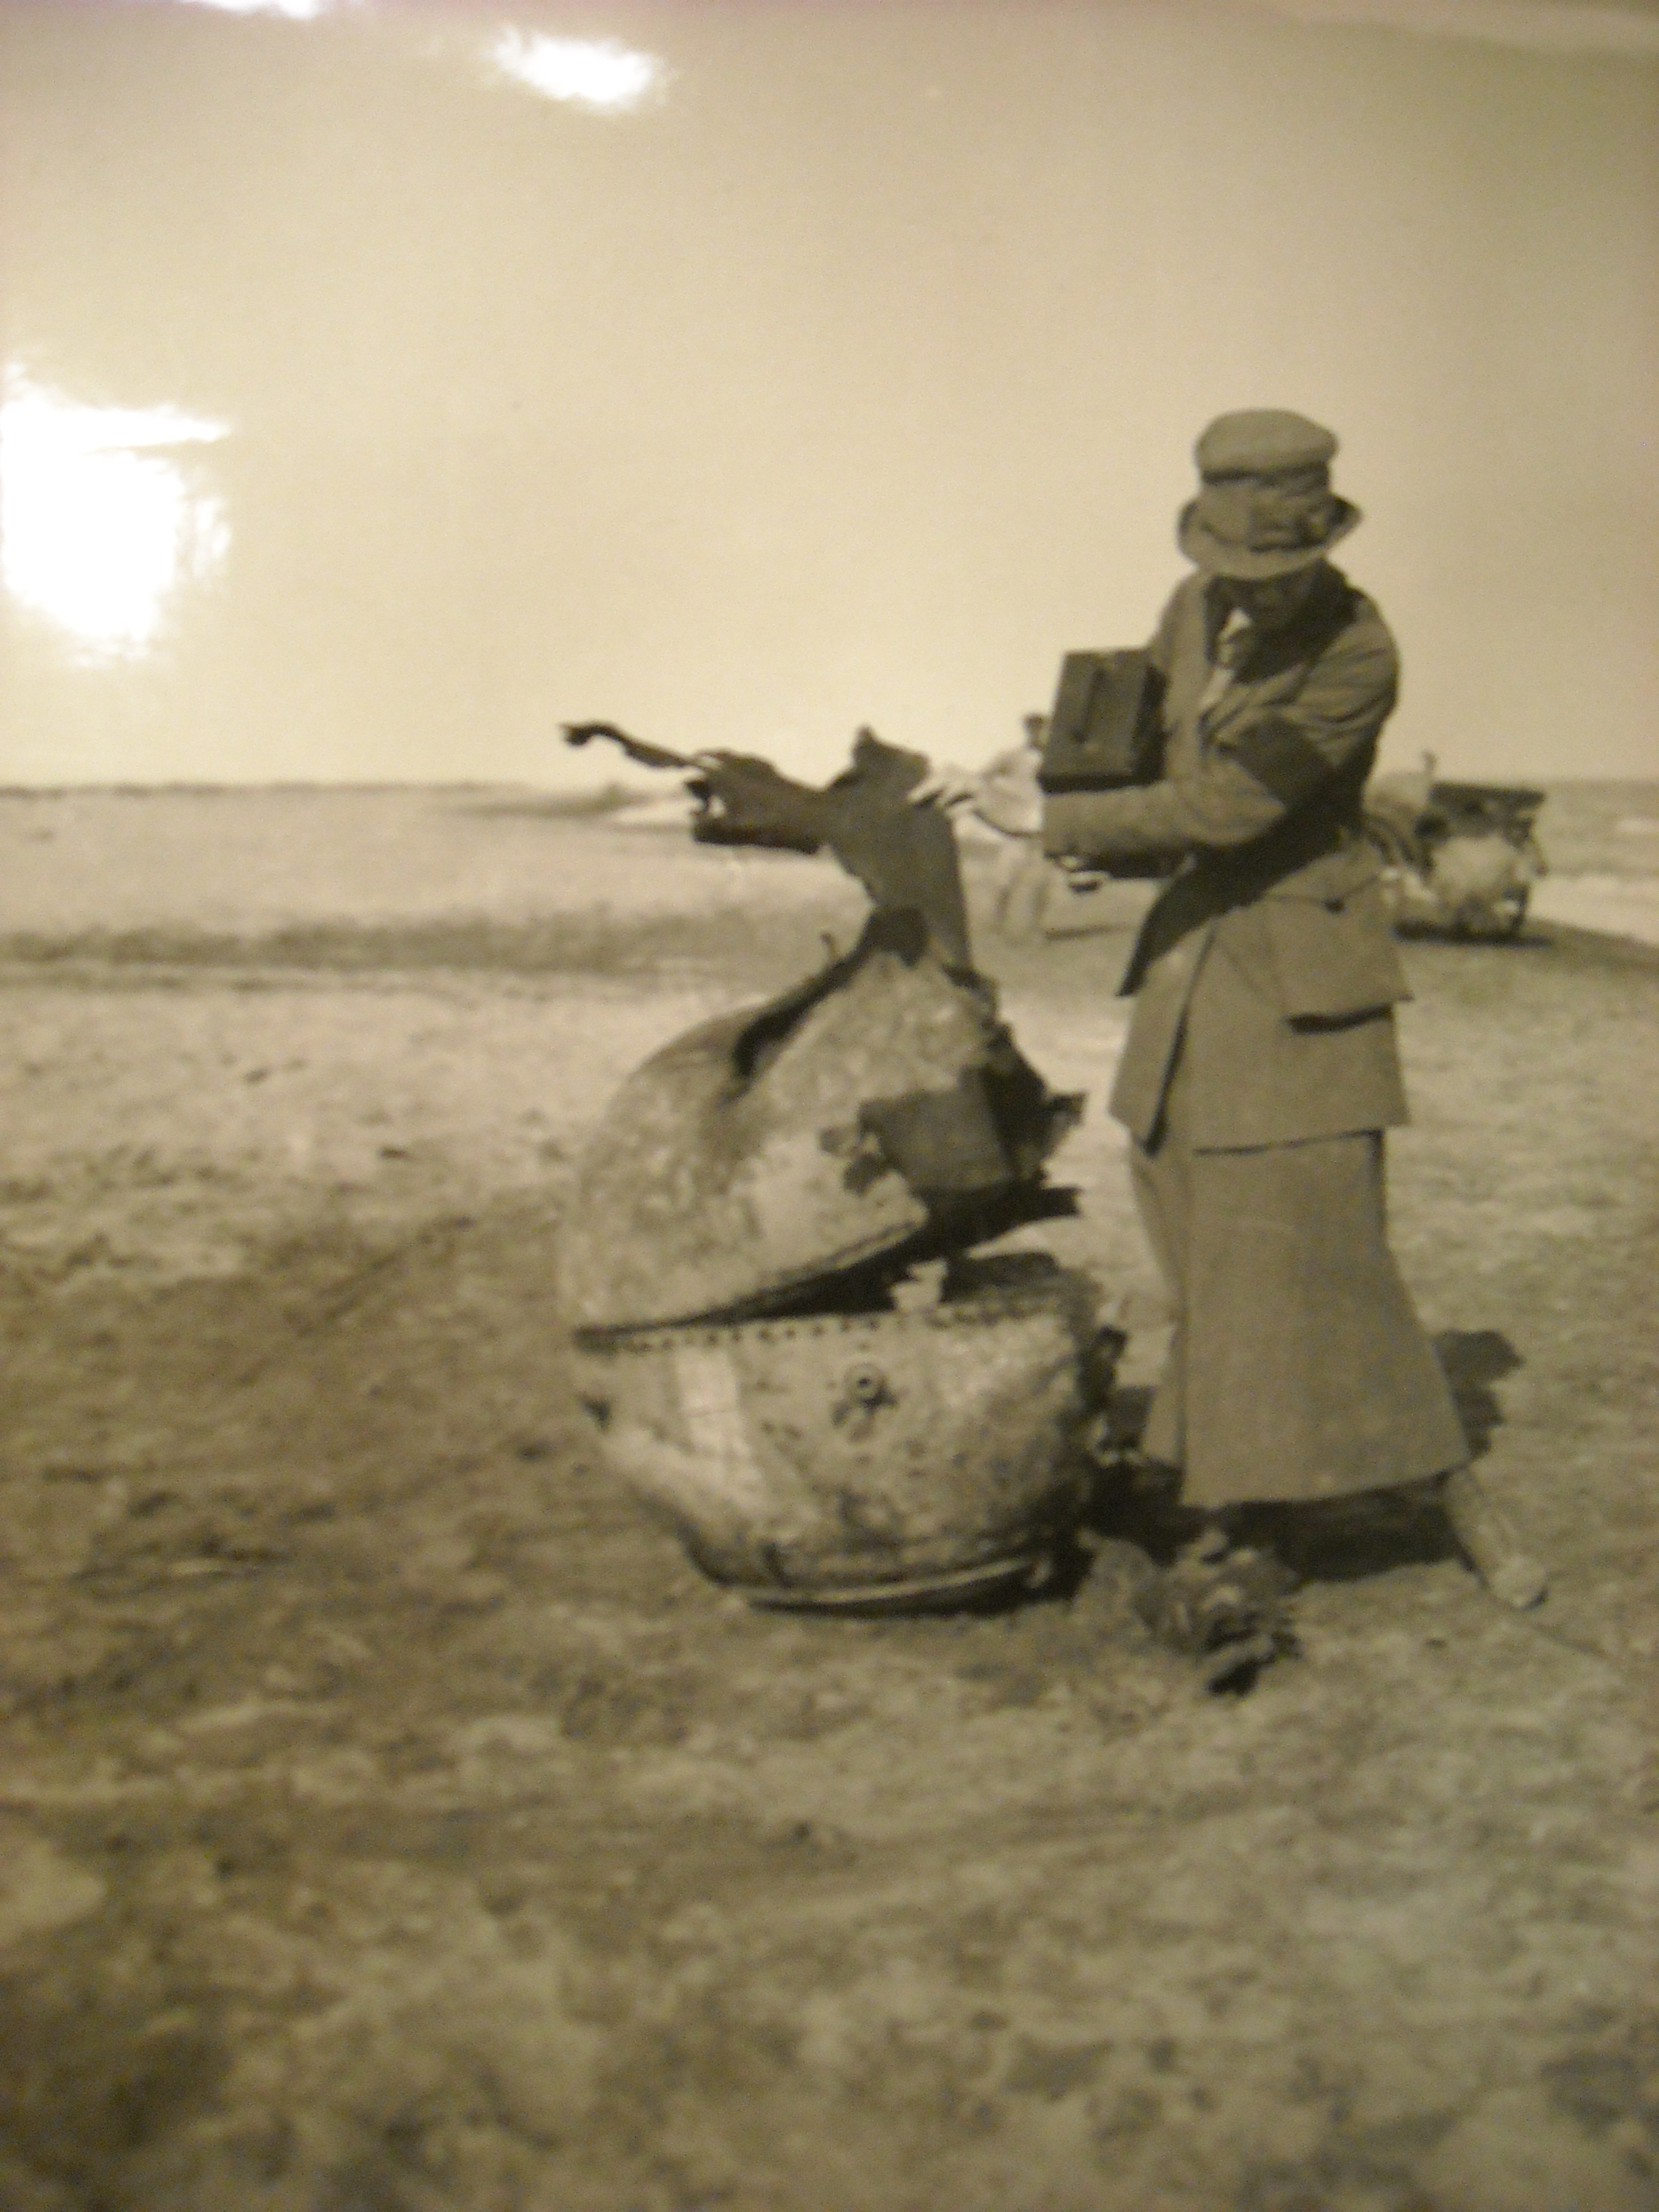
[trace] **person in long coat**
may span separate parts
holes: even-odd
[[[1360,519],[1329,483],[1336,437],[1298,414],[1255,410],[1219,417],[1197,441],[1200,490],[1180,516],[1178,542],[1195,568],[1167,604],[1149,654],[1162,685],[1163,764],[1158,781],[1132,788],[1053,793],[1044,801],[1043,849],[1064,863],[1143,873],[1162,854],[1172,873],[1146,920],[1121,988],[1136,1001],[1109,1107],[1131,1133],[1134,1195],[1176,1313],[1173,1340],[1140,1445],[1147,1459],[1182,1470],[1183,1502],[1220,1516],[1241,1504],[1316,1500],[1443,1478],[1442,1498],[1464,1553],[1492,1594],[1516,1606],[1537,1602],[1545,1583],[1468,1461],[1468,1445],[1443,1371],[1415,1313],[1385,1237],[1383,1132],[1407,1118],[1393,1008],[1409,994],[1362,822],[1362,793],[1398,689],[1398,652],[1380,612],[1328,557]]]

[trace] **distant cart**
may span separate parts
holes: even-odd
[[[1533,884],[1548,872],[1534,826],[1547,794],[1534,788],[1437,781],[1428,775],[1401,775],[1379,779],[1368,788],[1365,803],[1366,835],[1382,861],[1385,894],[1397,926],[1439,929],[1461,938],[1513,939],[1523,927]]]

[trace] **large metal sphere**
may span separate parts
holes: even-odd
[[[969,1264],[959,1292],[924,1310],[827,1315],[720,1326],[646,1329],[614,1335],[579,1349],[580,1387],[611,1468],[672,1523],[700,1568],[762,1605],[830,1607],[933,1601],[1021,1576],[1049,1554],[1079,1516],[1085,1491],[1076,1432],[1086,1412],[1095,1292],[1085,1277],[1033,1255],[1012,1267]]]

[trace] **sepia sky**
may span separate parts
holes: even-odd
[[[605,716],[666,744],[757,749],[815,781],[835,772],[859,723],[945,758],[981,760],[1048,699],[1063,650],[1139,642],[1183,568],[1171,534],[1204,421],[1237,405],[1293,405],[1339,430],[1338,485],[1366,511],[1342,565],[1382,602],[1406,653],[1406,692],[1384,757],[1474,777],[1659,775],[1659,6],[1564,0],[502,0],[502,5],[264,0],[0,0],[1,783],[594,779],[613,766],[558,746],[561,720]]]

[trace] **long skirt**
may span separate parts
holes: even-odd
[[[1239,1151],[1194,1152],[1187,1138],[1185,1074],[1178,1062],[1152,1146],[1133,1148],[1133,1182],[1140,1214],[1176,1310],[1176,1328],[1141,1443],[1148,1457],[1184,1470],[1183,1500],[1202,1509],[1255,1501],[1306,1501],[1425,1480],[1465,1462],[1468,1446],[1442,1369],[1422,1329],[1385,1237],[1383,1139],[1380,1131]]]

